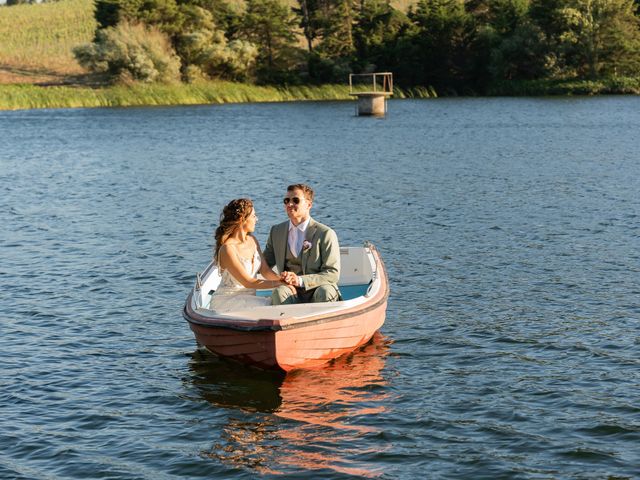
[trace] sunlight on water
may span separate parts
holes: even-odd
[[[0,478],[284,478],[635,478],[638,473],[640,353],[640,198],[638,194],[640,101],[636,96],[556,99],[444,99],[425,101],[391,101],[385,119],[356,118],[352,103],[264,104],[161,108],[0,112],[0,187],[3,206],[0,210],[0,346],[3,362],[0,372]],[[391,288],[386,324],[371,344],[323,369],[280,375],[238,365],[199,351],[180,310],[197,274],[208,262],[220,208],[234,197],[252,196],[260,219],[256,233],[263,244],[270,226],[284,219],[281,200],[286,184],[306,180],[317,189],[312,215],[335,229],[343,246],[371,241],[379,250],[388,270]]]

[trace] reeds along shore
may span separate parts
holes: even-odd
[[[114,86],[95,89],[91,88],[54,86],[44,87],[32,85],[8,85],[0,86],[0,109],[9,110],[47,108],[112,107],[139,106],[216,104],[229,103],[297,101],[310,100],[350,100],[349,87],[344,85],[300,86],[260,86],[220,81],[167,85],[153,84],[138,84],[131,86]],[[394,93],[397,98],[425,98],[435,96],[435,92],[427,87],[413,90],[405,91],[397,89]]]
[[[350,100],[349,87],[345,85],[297,86],[263,86],[221,81],[211,81],[191,84],[138,84],[130,86],[115,86],[96,88],[82,87],[19,85],[0,85],[0,110],[10,110],[52,108],[74,108],[185,105],[262,102],[342,100]],[[610,79],[591,81],[585,80],[512,82],[494,86],[489,96],[531,96],[621,94],[640,94],[640,78],[615,77]],[[439,96],[432,87],[417,87],[412,89],[395,88],[393,98],[434,98]],[[464,92],[468,96],[473,96],[474,92]]]
[[[214,104],[252,102],[270,102],[296,100],[337,100],[349,98],[348,87],[336,86],[302,87],[281,88],[251,85],[221,81],[190,84],[163,85],[159,84],[138,84],[130,86],[115,86],[99,88],[69,87],[42,87],[31,85],[0,86],[0,109],[62,108],[179,105]]]

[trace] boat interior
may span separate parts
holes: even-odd
[[[250,310],[226,312],[222,317],[251,319],[280,318],[284,316],[303,317],[327,313],[353,307],[365,302],[369,297],[377,292],[381,285],[377,273],[377,266],[374,255],[368,247],[344,247],[340,248],[341,258],[341,271],[339,286],[343,301],[312,304],[302,304],[256,307]],[[216,266],[212,262],[198,278],[198,285],[194,290],[194,306],[200,314],[215,313],[207,308],[220,280]],[[265,296],[271,296],[271,290],[258,290],[256,295]],[[220,314],[216,314],[217,318],[221,318]]]

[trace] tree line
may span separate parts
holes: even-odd
[[[300,0],[292,7],[279,0],[246,0],[242,9],[223,0],[97,0],[95,13],[98,26],[94,42],[76,49],[76,56],[82,65],[115,80],[154,81],[213,79],[217,78],[266,84],[344,83],[348,72],[392,71],[397,84],[407,87],[431,87],[442,93],[483,93],[496,84],[522,80],[593,79],[616,77],[637,77],[640,71],[640,0],[420,0],[405,12],[392,7],[388,0]]]

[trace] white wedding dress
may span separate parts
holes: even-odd
[[[271,297],[260,297],[256,296],[256,290],[244,287],[237,279],[230,274],[228,270],[222,270],[220,284],[213,294],[211,299],[209,308],[219,313],[222,313],[261,306],[271,305]],[[259,253],[256,249],[252,258],[247,259],[239,255],[237,256],[247,272],[252,278],[256,278],[261,264],[261,258]]]

